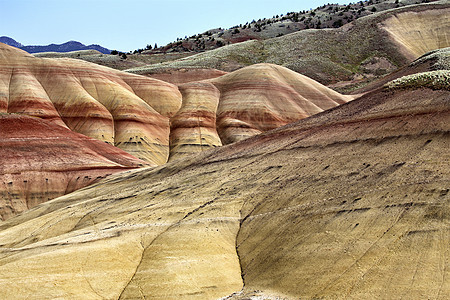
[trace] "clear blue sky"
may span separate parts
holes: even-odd
[[[221,0],[138,0],[134,1],[119,0],[0,0],[0,36],[8,36],[25,45],[41,45],[53,43],[61,43],[71,40],[79,41],[85,44],[99,44],[110,49],[126,51],[142,48],[149,44],[164,45],[175,40],[179,37],[189,36],[217,27],[227,28],[256,19],[267,17],[292,11],[299,11],[317,7],[326,3],[347,3],[351,1],[312,0],[308,1],[282,0],[233,0],[229,1]]]

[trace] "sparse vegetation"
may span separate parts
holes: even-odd
[[[402,77],[392,81],[386,84],[386,87],[390,89],[415,88],[425,87],[433,89],[441,89],[450,90],[450,70],[441,70],[437,71],[433,71],[414,74]]]
[[[139,74],[149,74],[172,68],[213,68],[225,71],[232,71],[251,64],[260,63],[272,63],[284,66],[314,79],[323,84],[329,85],[341,92],[351,93],[356,89],[360,88],[385,75],[398,67],[410,63],[409,58],[405,57],[386,35],[385,31],[375,24],[380,24],[392,16],[402,12],[411,11],[419,13],[430,9],[430,6],[438,8],[443,6],[431,4],[430,5],[417,5],[375,14],[354,21],[353,26],[334,29],[301,31],[265,40],[252,40],[234,44],[201,53],[189,52],[191,56],[175,61],[169,61],[159,64],[130,69],[126,71]],[[445,63],[441,58],[441,64]],[[219,38],[222,44],[223,39]]]
[[[450,48],[444,48],[442,49],[436,50],[429,53],[423,56],[416,60],[413,64],[419,64],[425,61],[426,60],[431,60],[432,62],[432,69],[437,70],[450,70]]]
[[[326,4],[310,11],[288,12],[284,14],[277,14],[270,18],[262,18],[234,26],[228,29],[218,28],[209,30],[203,33],[182,38],[178,38],[173,42],[161,47],[156,46],[145,54],[152,54],[178,52],[202,52],[218,48],[228,44],[237,43],[248,40],[264,40],[311,28],[319,29],[324,28],[338,28],[348,23],[365,16],[397,7],[401,7],[412,4],[430,2],[427,0],[405,0],[401,1],[383,0],[371,1],[373,0],[366,0],[342,5],[338,4]],[[222,43],[216,43],[217,38],[222,38]],[[141,53],[138,48],[134,53]]]

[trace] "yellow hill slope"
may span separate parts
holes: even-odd
[[[233,294],[231,298],[278,295],[293,298],[414,298],[448,299],[450,295],[449,268],[449,199],[450,157],[448,151],[450,120],[449,91],[421,87],[378,90],[359,99],[291,125],[203,154],[194,159],[176,161],[160,167],[122,173],[89,187],[41,205],[0,225],[0,287],[5,298],[22,298],[135,299],[214,299]]]

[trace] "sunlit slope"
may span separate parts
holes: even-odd
[[[450,249],[449,154],[448,150],[450,121],[449,90],[415,87],[377,90],[358,99],[307,119],[213,151],[206,152],[195,158],[179,160],[161,167],[122,173],[95,185],[46,203],[0,225],[0,285],[5,298],[15,298],[19,294],[29,298],[120,298],[127,299],[154,298],[215,299],[234,293],[232,299],[255,295],[282,295],[293,298],[417,298],[446,299],[450,297],[449,268]]]

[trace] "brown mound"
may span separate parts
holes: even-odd
[[[145,162],[135,158],[118,148],[71,131],[64,127],[52,124],[42,119],[16,115],[0,114],[0,219],[6,219],[43,202],[71,192],[91,184],[108,175],[145,165]]]
[[[256,64],[214,79],[196,83],[190,83],[179,86],[183,96],[183,105],[179,112],[171,119],[171,146],[170,159],[184,157],[189,154],[203,151],[210,148],[232,143],[310,116],[314,114],[346,102],[356,96],[344,96],[328,88],[313,80],[280,66],[269,64]]]
[[[259,297],[320,298],[421,298],[446,299],[450,298],[449,269],[445,267],[449,259],[449,199],[450,158],[448,150],[450,123],[449,91],[424,89],[377,90],[351,102],[304,120],[204,154],[194,159],[177,161],[158,168],[114,175],[108,180],[44,204],[2,224],[0,228],[0,279],[4,298],[14,297],[19,293],[25,297],[46,298],[62,297],[143,298],[215,299],[229,295],[233,298]]]
[[[344,103],[354,98],[354,96],[344,96],[307,77],[292,71],[286,68],[271,64],[257,64],[239,70],[210,81],[221,91],[217,117],[217,128],[223,143],[227,144],[247,138],[256,134],[282,126]]]

